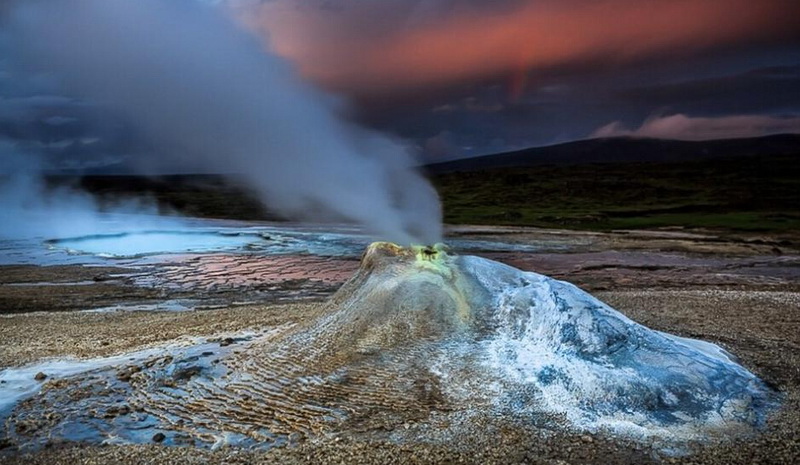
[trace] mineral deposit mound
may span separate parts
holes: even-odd
[[[229,341],[213,341],[145,356],[132,362],[46,383],[41,392],[15,406],[6,425],[6,437],[20,448],[35,447],[53,439],[125,442],[143,442],[155,437],[167,444],[273,446],[321,434],[400,431],[400,439],[415,439],[404,431],[411,423],[416,434],[435,431],[453,438],[488,417],[521,424],[673,441],[696,440],[722,434],[745,434],[760,426],[777,401],[775,393],[718,345],[662,333],[639,325],[573,285],[482,258],[449,254],[441,246],[404,248],[390,243],[373,243],[364,254],[358,271],[324,306],[317,319]]]

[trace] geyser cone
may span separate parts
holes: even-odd
[[[590,429],[607,428],[638,434],[663,433],[693,435],[697,430],[760,424],[775,395],[754,375],[739,365],[731,355],[714,344],[661,333],[639,325],[577,287],[534,273],[528,273],[480,257],[448,255],[443,248],[401,248],[391,244],[375,243],[363,255],[361,271],[333,298],[334,312],[330,317],[341,330],[330,339],[342,340],[341,351],[372,352],[383,350],[395,351],[427,344],[427,351],[438,354],[428,362],[447,382],[443,384],[444,393],[460,393],[459,404],[490,398],[493,406],[514,415],[548,412],[563,415],[574,426]],[[474,382],[464,377],[483,377],[485,386],[465,395],[462,386]],[[456,344],[463,353],[451,353]],[[489,385],[495,386],[496,392],[486,391]]]
[[[343,352],[368,353],[461,336],[471,331],[474,321],[470,304],[462,291],[463,283],[459,282],[460,275],[441,245],[428,247],[416,246],[403,248],[394,244],[381,242],[370,245],[362,257],[360,270],[335,295],[330,302],[333,312],[330,318],[330,325],[337,327],[336,334],[330,334]]]
[[[746,432],[761,424],[775,401],[775,394],[717,345],[656,332],[636,323],[572,285],[481,258],[448,254],[442,246],[405,248],[387,243],[373,243],[364,254],[359,270],[321,310],[318,317],[294,326],[278,328],[232,351],[215,351],[219,364],[197,355],[203,347],[145,360],[135,366],[95,372],[45,390],[36,399],[19,406],[8,423],[14,443],[30,443],[70,433],[84,439],[92,436],[85,431],[111,431],[118,440],[135,442],[157,430],[188,436],[198,441],[264,445],[281,443],[295,435],[311,435],[323,432],[393,431],[395,439],[417,440],[435,430],[447,429],[449,438],[479,430],[477,418],[501,419],[523,426],[541,425],[679,441],[701,439],[717,433]],[[101,425],[104,411],[121,397],[152,426],[126,430],[126,423],[112,419]],[[30,423],[39,417],[46,426],[34,431],[14,429],[18,419]],[[54,405],[59,409],[59,422],[44,420]],[[425,425],[405,432],[403,424]]]

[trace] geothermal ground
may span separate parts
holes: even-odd
[[[117,229],[106,234],[3,243],[0,271],[0,413],[5,424],[0,445],[0,463],[353,463],[721,463],[795,463],[800,456],[800,238],[794,233],[764,236],[678,230],[597,233],[498,227],[450,227],[447,241],[455,253],[477,255],[574,283],[646,327],[719,344],[781,394],[782,404],[759,433],[750,436],[683,443],[679,448],[605,433],[564,429],[556,422],[525,423],[509,417],[490,415],[461,416],[441,408],[434,389],[426,402],[407,409],[407,418],[376,418],[332,431],[305,431],[303,425],[270,448],[233,438],[225,443],[181,443],[180,428],[160,433],[143,426],[135,445],[65,427],[53,440],[20,446],[20,439],[53,426],[69,401],[57,395],[73,374],[95,369],[78,380],[101,376],[103,366],[122,367],[107,384],[112,390],[150,368],[136,364],[193,350],[200,359],[246,352],[255,338],[272,338],[325,316],[325,302],[359,267],[359,258],[369,241],[350,230],[325,231],[286,225],[200,221],[133,232]],[[135,406],[120,402],[101,412],[102,421],[123,425]],[[32,414],[24,417],[10,413],[18,401]],[[267,359],[257,361],[265,372],[281,369]],[[251,410],[258,412],[261,404],[255,396]]]

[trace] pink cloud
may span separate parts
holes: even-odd
[[[272,0],[253,7],[240,9],[237,14],[250,27],[268,38],[272,49],[294,61],[304,75],[328,87],[356,94],[407,89],[512,73],[514,87],[524,86],[527,72],[555,67],[581,65],[613,66],[666,55],[685,56],[715,48],[777,39],[791,35],[800,27],[800,15],[791,14],[797,0],[602,0],[588,1],[566,0],[522,0],[515,2],[502,2],[496,7],[471,8],[451,2],[412,2],[396,0],[368,1],[338,0],[335,10],[322,9],[297,0]],[[455,5],[443,11],[419,8],[423,5],[444,3]]]
[[[715,117],[692,117],[682,114],[671,115],[647,119],[638,129],[629,129],[619,122],[614,122],[600,128],[592,133],[591,137],[614,137],[623,136],[686,140],[703,140],[756,137],[773,134],[789,133],[800,134],[800,116],[781,117],[762,115],[746,115]]]

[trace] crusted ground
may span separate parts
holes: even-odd
[[[397,441],[393,431],[362,433],[358,429],[333,436],[324,435],[267,451],[249,451],[227,448],[211,451],[188,447],[167,447],[158,445],[112,446],[53,445],[36,453],[11,455],[0,452],[0,463],[153,463],[531,463],[556,464],[673,462],[707,464],[796,463],[800,458],[800,298],[795,277],[797,256],[791,253],[770,254],[768,242],[752,245],[699,240],[701,250],[677,250],[674,240],[669,247],[638,242],[630,248],[607,238],[609,248],[595,240],[580,252],[587,255],[559,254],[506,256],[509,262],[576,282],[633,319],[654,329],[715,342],[741,358],[743,364],[784,394],[784,404],[760,436],[698,447],[689,456],[673,456],[647,446],[603,436],[561,432],[517,424],[508,418],[474,418],[474,434],[456,442],[435,430],[411,421],[401,426],[404,436],[418,434],[420,441]],[[319,315],[323,307],[318,303],[223,305],[216,308],[184,312],[46,312],[46,303],[35,312],[0,315],[0,367],[16,366],[44,358],[61,356],[92,357],[109,355],[168,342],[182,336],[211,336],[251,329],[266,329],[306,321]],[[87,280],[84,268],[65,267],[47,272],[46,280],[54,282]],[[59,299],[58,290],[51,285],[46,298]],[[692,238],[681,237],[682,246],[691,248]],[[86,304],[94,298],[87,290]],[[87,284],[86,289],[102,289]]]

